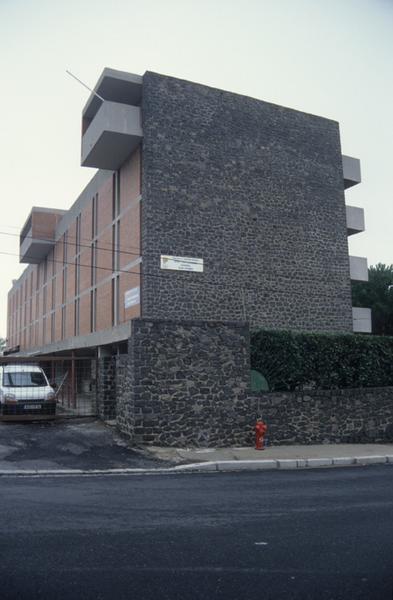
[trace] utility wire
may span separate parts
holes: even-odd
[[[85,248],[92,249],[94,242],[92,242],[89,244],[83,244],[79,243],[79,244],[68,241],[65,241],[60,239],[56,242],[51,239],[47,238],[39,238],[35,236],[30,236],[26,235],[23,239],[34,239],[34,240],[57,243],[61,245],[66,245],[75,246],[76,249],[79,246]],[[123,254],[127,254],[136,256],[140,256],[140,253],[138,253],[122,250],[118,250],[116,246],[114,251]],[[101,250],[109,252],[113,252],[113,247],[107,248],[99,246],[95,246],[96,250]],[[10,233],[8,232],[0,231],[0,235],[4,235],[16,237],[21,237],[17,234]]]
[[[81,268],[85,268],[109,271],[115,274],[122,273],[139,275],[143,277],[147,277],[163,279],[168,279],[167,275],[148,272],[141,272],[122,269],[114,269],[111,267],[105,267],[94,265],[90,265],[78,263],[77,265]],[[204,277],[203,281],[203,285],[207,284],[216,287],[228,287],[228,289],[232,289],[236,287],[243,290],[243,287],[234,283],[229,286],[207,280]],[[54,263],[76,266],[74,261],[53,260]],[[199,283],[189,279],[185,280],[181,282],[193,285],[199,285]],[[0,255],[15,256],[19,256],[18,254],[0,251]],[[172,273],[180,274],[184,275],[185,271],[172,271]],[[95,285],[87,287],[95,287]],[[248,285],[247,288],[252,287]]]

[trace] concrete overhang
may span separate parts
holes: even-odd
[[[353,321],[353,331],[357,333],[371,333],[372,331],[371,309],[369,308],[352,307]]]
[[[27,351],[20,352],[18,356],[23,357],[31,357],[43,355],[51,355],[59,353],[68,353],[73,350],[90,349],[110,344],[114,344],[120,342],[125,341],[131,337],[131,320],[112,328],[77,337],[69,337],[64,340],[56,342]]]
[[[66,211],[41,207],[33,207],[31,212],[21,231],[20,238],[20,263],[36,264],[40,263],[54,246],[55,242],[55,234],[57,225]]]
[[[143,136],[142,127],[141,108],[115,102],[106,101],[101,104],[92,121],[82,138],[81,165],[85,166],[108,170],[117,170],[140,143]]]
[[[359,207],[349,206],[347,204],[346,208],[347,236],[362,232],[365,230],[365,226],[364,209]]]
[[[353,256],[349,256],[350,266],[350,279],[354,281],[368,281],[368,273],[367,258]]]
[[[361,178],[360,161],[359,159],[344,155],[342,155],[343,174],[344,182],[344,189],[351,187],[361,182]]]
[[[99,96],[105,101],[117,102],[117,103],[137,106],[141,105],[143,76],[112,69],[106,67],[103,71],[94,88],[94,93],[91,93],[82,112],[82,133],[85,133],[91,122],[94,118],[102,104]]]

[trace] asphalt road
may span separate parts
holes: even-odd
[[[156,475],[56,478],[20,478],[4,477],[0,479],[0,599],[113,600],[151,600],[235,599],[392,600],[393,578],[393,466],[381,466],[301,471],[220,474]]]
[[[57,469],[84,469],[139,468],[148,468],[165,467],[166,463],[157,459],[147,457],[129,447],[127,441],[123,440],[114,428],[110,428],[97,419],[82,418],[44,422],[0,422],[0,470]]]

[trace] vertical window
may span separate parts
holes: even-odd
[[[42,323],[42,339],[44,345],[46,342],[46,318],[44,315]]]
[[[79,214],[76,219],[76,245],[75,243],[76,248],[75,251],[77,255],[80,251],[81,233],[81,215]]]
[[[75,296],[78,296],[80,292],[80,259],[78,256],[75,260]]]
[[[63,276],[62,295],[62,303],[63,305],[66,301],[66,296],[67,278],[67,269],[66,265],[63,269]]]
[[[55,340],[55,313],[54,311],[51,315],[51,341],[54,342]]]
[[[119,270],[120,266],[120,221],[116,220],[112,227],[112,269],[114,272]]]
[[[43,315],[45,315],[47,310],[47,287],[46,285],[43,289]]]
[[[67,262],[68,250],[67,245],[68,247],[68,232],[65,232],[63,236],[63,266],[65,266]]]
[[[112,326],[118,325],[119,321],[119,275],[112,278]]]
[[[61,334],[63,340],[65,338],[66,326],[66,311],[65,306],[62,306],[61,313]]]
[[[79,298],[76,298],[74,302],[74,334],[75,336],[79,335],[79,331],[80,329],[79,325],[80,321],[80,302]]]
[[[47,263],[47,257],[45,257],[44,262],[43,282],[44,285],[47,281]]]
[[[52,292],[51,305],[51,309],[54,310],[55,308],[56,289],[56,277],[54,277],[52,281]]]
[[[90,291],[90,331],[93,332],[96,330],[96,313],[97,305],[96,307],[97,301],[96,303],[97,297],[97,290],[95,289]]]
[[[92,203],[92,239],[93,239],[97,236],[98,224],[98,194],[95,194],[95,196],[93,196]]]
[[[118,170],[113,174],[112,181],[112,220],[116,219],[120,213],[120,174]]]
[[[96,280],[97,254],[97,243],[96,241],[91,244],[91,286],[97,285],[96,284]]]

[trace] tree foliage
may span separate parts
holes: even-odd
[[[380,263],[369,268],[369,282],[352,282],[352,300],[353,306],[360,307],[367,307],[372,309],[372,332],[376,335],[393,335],[393,265],[387,265]]]

